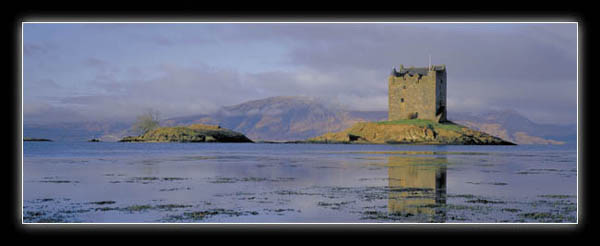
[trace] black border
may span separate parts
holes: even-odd
[[[122,235],[138,235],[151,238],[160,235],[209,235],[224,236],[233,234],[256,235],[260,233],[275,233],[280,235],[305,233],[325,235],[390,235],[406,237],[415,236],[422,239],[434,234],[443,234],[444,238],[473,233],[481,235],[507,234],[514,235],[534,235],[550,238],[561,236],[579,237],[590,235],[591,212],[586,193],[591,191],[588,184],[592,171],[588,156],[583,155],[586,144],[585,140],[589,140],[587,117],[585,100],[589,98],[588,94],[591,90],[587,82],[591,55],[591,19],[573,9],[545,10],[541,11],[537,8],[526,10],[509,10],[500,6],[491,11],[457,9],[457,6],[444,8],[445,13],[432,11],[432,5],[424,4],[420,10],[387,10],[373,11],[366,8],[361,11],[306,11],[272,10],[268,12],[261,10],[249,13],[231,9],[192,11],[178,11],[168,8],[144,11],[99,9],[91,10],[57,10],[55,5],[43,11],[39,6],[35,9],[17,10],[4,17],[9,19],[8,27],[12,31],[7,35],[10,58],[7,72],[12,76],[10,85],[13,89],[4,98],[11,107],[12,133],[9,152],[14,159],[9,163],[10,171],[5,171],[4,184],[10,187],[12,204],[11,209],[6,210],[10,234],[17,236],[64,236],[68,234],[91,235],[113,234]],[[568,21],[579,22],[578,142],[579,216],[577,225],[529,225],[473,224],[407,225],[313,224],[284,224],[270,225],[266,224],[182,225],[151,225],[145,224],[123,225],[108,224],[80,225],[76,224],[62,225],[22,225],[21,220],[21,179],[20,166],[22,162],[21,79],[21,25],[22,21],[92,21],[137,21],[146,22],[179,21],[295,21],[303,22],[320,21],[328,22],[343,21],[407,21],[411,22],[428,21],[468,22],[487,21],[496,22],[521,21],[525,22]]]

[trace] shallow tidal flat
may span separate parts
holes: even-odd
[[[154,222],[161,223],[232,223],[251,222],[280,223],[322,222],[377,223],[432,222],[436,223],[505,222],[576,222],[577,211],[576,182],[576,151],[568,146],[455,146],[357,145],[289,144],[163,143],[63,143],[29,142],[24,144],[23,181],[23,220],[27,223],[85,222],[100,223]]]

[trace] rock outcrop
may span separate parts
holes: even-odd
[[[450,122],[441,123],[425,120],[402,120],[400,121],[366,122],[356,123],[351,127],[343,131],[334,133],[329,133],[313,138],[308,139],[307,142],[316,143],[351,143],[374,144],[434,144],[465,145],[513,145],[515,144],[482,132],[470,129],[461,125]]]
[[[129,136],[122,139],[118,142],[253,142],[251,140],[241,133],[226,129],[217,126],[201,124],[194,124],[187,126],[162,127],[148,132],[140,136]]]

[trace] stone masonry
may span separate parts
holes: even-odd
[[[433,65],[429,67],[412,67],[406,68],[401,64],[399,70],[393,69],[388,80],[389,106],[388,121],[411,119],[420,119],[431,120],[437,122],[442,122],[446,121],[447,110],[446,107],[446,65]]]

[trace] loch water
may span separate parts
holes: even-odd
[[[220,143],[126,143],[104,142],[24,142],[22,168],[23,222],[28,223],[577,223],[577,149],[575,145],[459,146],[409,145]]]

